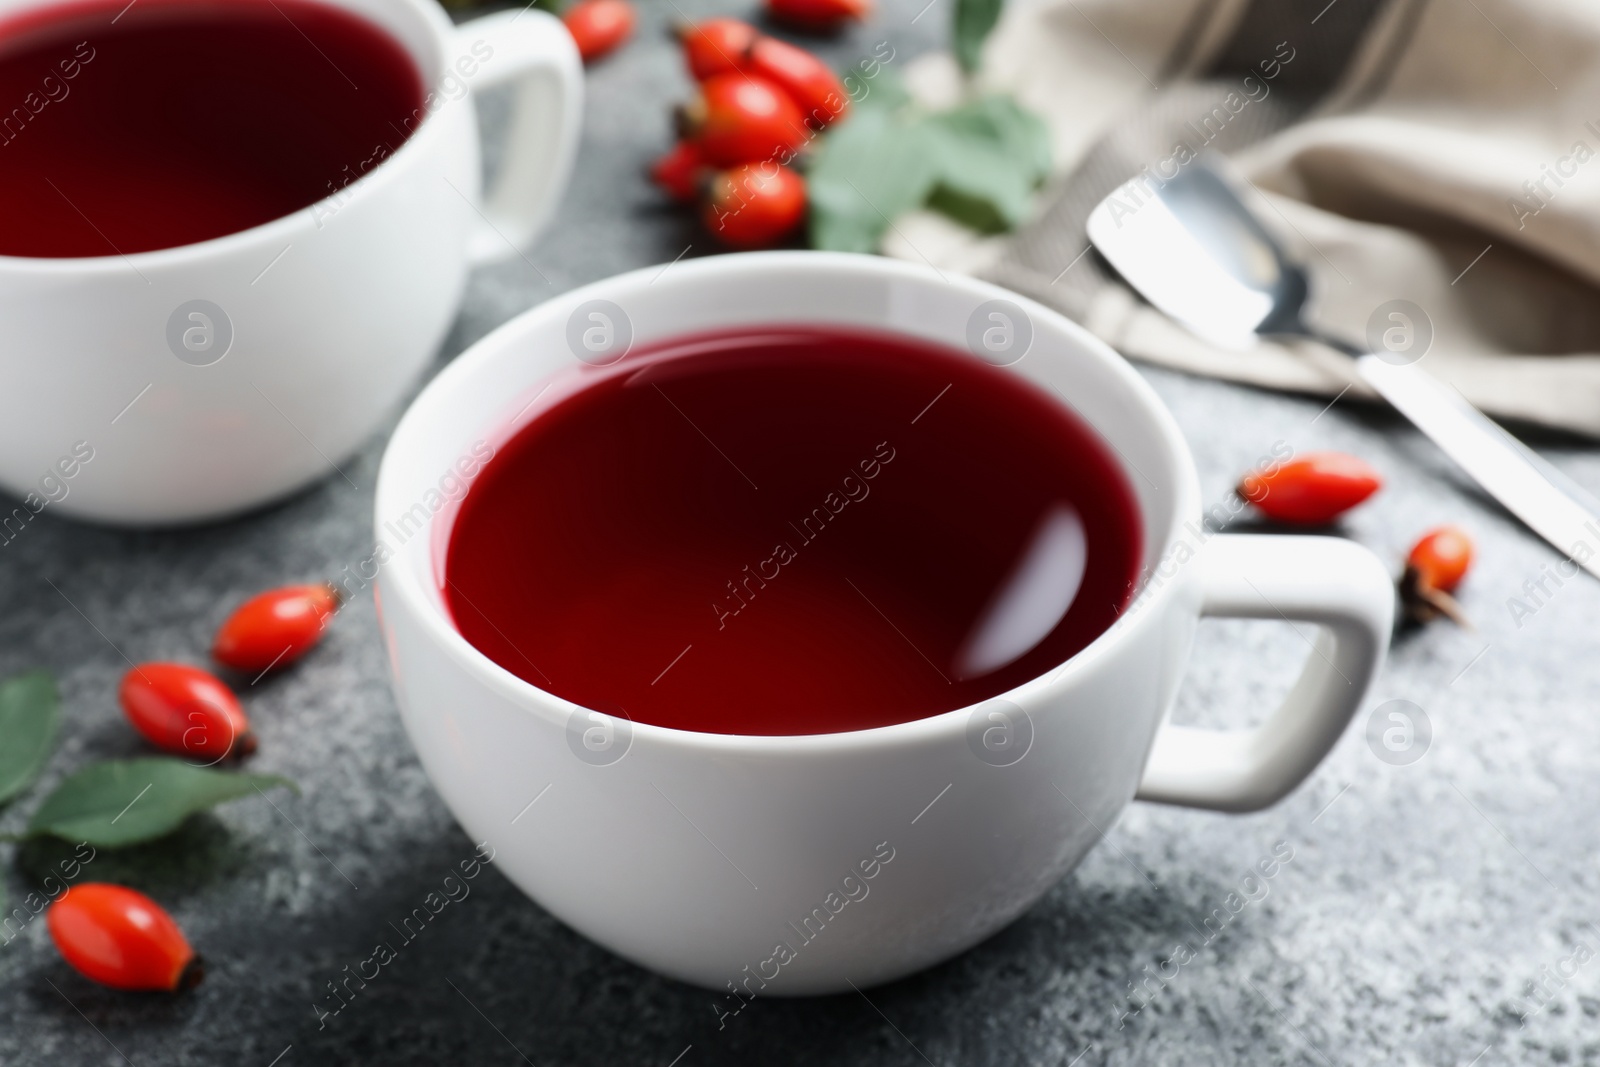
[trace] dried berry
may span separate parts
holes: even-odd
[[[129,721],[140,734],[162,750],[213,763],[229,756],[243,756],[255,751],[256,742],[247,717],[235,697],[223,682],[205,670],[182,664],[153,662],[136,665],[123,676],[119,691],[119,700]]]
[[[713,179],[703,218],[706,225],[719,240],[733,247],[752,248],[771,245],[793,231],[805,217],[806,191],[804,180],[791,170],[771,163],[745,165],[720,173]]]
[[[809,135],[802,113],[787,93],[767,79],[741,73],[712,76],[701,87],[701,95],[680,111],[680,134],[686,139],[695,140],[707,161],[718,168],[768,160],[785,163]]]
[[[583,60],[587,62],[603,56],[618,47],[632,34],[636,21],[636,12],[629,0],[581,0],[563,13],[562,19],[573,39]]]
[[[1443,615],[1464,626],[1471,626],[1458,602],[1450,595],[1459,585],[1470,568],[1474,555],[1473,543],[1469,535],[1458,527],[1446,525],[1429,531],[1411,548],[1400,584],[1401,599],[1408,618],[1418,622],[1426,622]]]
[[[680,141],[671,151],[656,160],[650,167],[649,174],[652,181],[668,193],[674,200],[684,203],[692,202],[697,198],[710,173],[708,166],[697,145],[691,141]]]
[[[66,962],[89,979],[117,989],[175,991],[198,985],[204,974],[202,963],[171,916],[150,898],[131,889],[106,883],[87,883],[72,887],[49,908],[46,919],[52,939]]]
[[[733,18],[713,18],[698,23],[680,25],[675,31],[682,45],[686,62],[692,76],[699,82],[717,75],[735,72],[741,69],[745,57],[759,36],[758,31],[748,23]]]
[[[215,659],[227,666],[247,673],[256,673],[291,663],[306,653],[320,640],[328,622],[339,607],[341,596],[334,586],[324,583],[284,587],[263,592],[241,606],[225,621],[215,637],[212,652]]]
[[[808,29],[825,31],[835,29],[845,21],[862,20],[871,15],[871,0],[766,0],[766,10],[772,18]]]
[[[846,115],[849,105],[848,94],[838,76],[824,63],[812,53],[771,37],[760,37],[750,47],[741,68],[748,72],[766,78],[783,89],[798,105],[806,120],[817,130]]]
[[[1290,524],[1312,526],[1326,525],[1376,492],[1382,486],[1382,479],[1369,464],[1353,456],[1336,452],[1320,452],[1295,458],[1272,470],[1246,475],[1238,485],[1237,492],[1270,518]]]

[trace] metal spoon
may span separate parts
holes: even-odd
[[[1309,294],[1308,277],[1244,204],[1231,180],[1201,161],[1184,166],[1172,180],[1134,179],[1098,204],[1088,219],[1088,238],[1126,281],[1156,307],[1204,339],[1225,348],[1246,349],[1260,336],[1309,337],[1351,357],[1358,375],[1421,430],[1495,499],[1576,564],[1600,578],[1600,502],[1469,404],[1454,390],[1420,369],[1409,354],[1374,353],[1313,329],[1303,318]]]

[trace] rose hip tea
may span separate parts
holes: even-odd
[[[1128,602],[1141,558],[1141,524],[1132,491],[1105,442],[1056,399],[1020,377],[957,352],[902,336],[808,327],[772,327],[681,339],[633,354],[608,369],[581,368],[499,448],[466,493],[449,534],[442,592],[459,631],[489,658],[526,681],[580,705],[662,726],[732,734],[809,734],[877,727],[945,712],[993,697],[1065,661],[1109,627]]]
[[[285,216],[335,194],[401,146],[422,116],[423,84],[412,59],[386,30],[354,14],[307,0],[95,0],[46,6],[0,20],[0,255],[48,258],[106,256],[167,248],[227,235]]]

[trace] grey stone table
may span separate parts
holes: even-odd
[[[1400,636],[1371,703],[1404,698],[1422,707],[1432,734],[1419,760],[1401,766],[1380,760],[1366,741],[1366,710],[1311,781],[1273,810],[1239,818],[1135,805],[1079,869],[1005,932],[943,967],[861,996],[757,1002],[719,1031],[711,995],[641,971],[578,937],[488,869],[335,1016],[328,988],[473,851],[426,780],[395,714],[371,601],[354,602],[307,661],[244,695],[262,740],[255,767],[292,776],[303,792],[233,802],[162,843],[96,858],[85,876],[134,884],[167,902],[211,964],[207,982],[182,998],[127,996],[90,985],[59,960],[40,921],[0,950],[0,1064],[519,1064],[1061,1064],[1467,1064],[1600,1061],[1600,941],[1595,902],[1600,883],[1599,586],[1586,578],[1553,585],[1519,626],[1505,605],[1557,558],[1461,481],[1419,436],[1386,414],[1146,371],[1194,447],[1208,500],[1274,443],[1346,449],[1370,458],[1389,480],[1387,489],[1343,529],[1392,561],[1422,528],[1446,520],[1467,524],[1483,553],[1463,596],[1477,632],[1440,625]],[[44,786],[87,759],[139,753],[113,698],[125,659],[195,658],[230,605],[263,586],[335,574],[371,552],[370,499],[387,427],[334,475],[291,500],[234,522],[171,532],[116,533],[43,516],[0,550],[0,675],[44,665],[61,679],[67,727]],[[436,367],[508,317],[562,290],[621,270],[707,251],[691,226],[659,205],[638,170],[667,140],[666,102],[688,93],[674,50],[661,32],[673,0],[645,11],[640,37],[625,54],[595,68],[578,175],[555,227],[524,260],[478,274]],[[1177,715],[1195,723],[1243,723],[1283,693],[1307,650],[1286,626],[1205,623]],[[911,23],[923,0],[889,3],[876,22],[824,47],[836,61],[852,61],[886,36],[905,58],[942,36],[946,9]],[[50,846],[0,846],[0,877],[14,903],[54,860]],[[1600,450],[1548,439],[1541,448],[1583,483],[1600,487]],[[1227,902],[1254,866],[1275,852],[1293,857],[1233,915]],[[1220,908],[1232,918],[1205,946],[1193,931]],[[0,813],[0,831],[19,828],[33,801]],[[1184,963],[1171,962],[1180,941],[1199,950]]]

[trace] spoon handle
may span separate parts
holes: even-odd
[[[1356,357],[1358,374],[1376,391],[1420,429],[1485,490],[1524,523],[1577,565],[1600,579],[1600,515],[1589,494],[1467,402],[1455,390],[1413,365],[1393,365],[1369,353]]]

